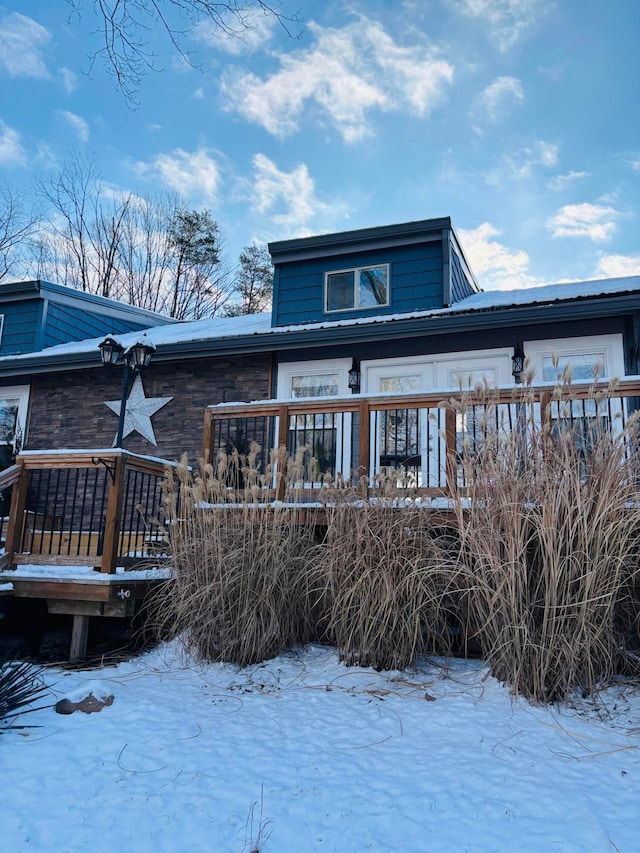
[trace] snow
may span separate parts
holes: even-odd
[[[412,319],[426,319],[526,305],[547,304],[551,306],[561,301],[619,294],[640,292],[640,276],[625,277],[555,284],[509,291],[488,291],[476,293],[447,308],[411,312],[333,320],[306,324],[272,327],[270,313],[247,315],[230,318],[218,318],[162,324],[145,330],[145,339],[156,347],[283,333],[364,325],[373,325]],[[9,361],[18,363],[22,360],[56,359],[85,354],[93,354],[98,361],[98,346],[104,337],[52,346],[40,352],[0,357],[0,365]],[[118,342],[125,348],[134,345],[140,338],[140,331],[118,335]]]
[[[383,673],[340,665],[334,650],[314,645],[243,670],[231,665],[206,665],[182,658],[175,643],[113,668],[90,672],[48,669],[44,676],[56,699],[114,695],[114,703],[97,714],[56,715],[50,706],[19,717],[15,722],[31,728],[5,730],[0,745],[3,850],[20,851],[164,852],[187,851],[238,853],[252,849],[262,828],[261,853],[380,851],[482,853],[490,851],[628,853],[638,850],[640,705],[639,690],[622,683],[602,694],[595,706],[578,699],[572,708],[534,707],[509,695],[480,662],[422,661],[415,671]]]
[[[44,579],[48,578],[67,581],[71,580],[93,584],[116,583],[124,581],[155,579],[165,579],[172,577],[172,570],[166,567],[160,568],[138,569],[126,570],[122,567],[117,567],[114,574],[104,573],[97,571],[91,566],[65,565],[42,565],[24,564],[15,569],[7,570],[0,574],[0,579],[6,581],[11,580]]]

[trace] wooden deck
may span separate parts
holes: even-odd
[[[118,450],[27,452],[19,455],[15,466],[0,474],[0,489],[5,495],[11,490],[11,509],[4,529],[5,550],[0,559],[0,585],[6,595],[46,600],[49,613],[72,615],[73,623],[70,659],[80,659],[85,655],[89,620],[94,617],[131,617],[137,604],[169,578],[161,522],[161,486],[168,463]]]
[[[555,429],[561,421],[588,425],[591,418],[620,430],[640,403],[640,377],[631,377],[611,388],[607,382],[573,383],[568,394],[558,386],[517,387],[465,392],[438,392],[222,404],[208,408],[205,414],[203,456],[215,461],[219,453],[257,451],[254,464],[262,484],[249,500],[276,504],[287,499],[284,479],[269,467],[271,452],[304,456],[315,465],[313,477],[303,477],[296,497],[295,523],[322,525],[322,509],[312,506],[322,488],[347,477],[363,501],[380,495],[376,479],[389,471],[402,471],[405,484],[397,489],[398,499],[409,492],[424,501],[424,507],[447,517],[446,503],[452,495],[465,495],[463,455],[482,441],[482,420],[489,411],[497,427],[515,432],[527,418]],[[168,463],[117,449],[85,451],[28,451],[19,455],[16,464],[0,474],[4,516],[0,524],[0,538],[5,540],[5,551],[0,556],[0,595],[45,599],[50,612],[74,616],[72,658],[84,656],[89,619],[108,616],[124,617],[168,575],[160,571],[143,574],[124,570],[166,565],[161,491]],[[247,499],[240,484],[245,475],[238,465],[224,492],[225,508],[233,511],[233,501]]]

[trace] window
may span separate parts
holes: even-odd
[[[605,372],[606,365],[605,352],[578,353],[559,356],[542,356],[542,381],[554,381],[562,379],[565,369],[569,367],[572,379],[576,381],[595,379],[597,375],[602,376]]]
[[[14,453],[20,449],[24,442],[24,434],[29,391],[27,386],[0,387],[0,471],[12,464]]]
[[[337,396],[339,392],[339,383],[340,375],[337,373],[291,375],[291,398]]]
[[[380,306],[385,306],[389,304],[389,265],[380,265],[326,273],[325,290],[325,311],[330,312],[374,308]]]

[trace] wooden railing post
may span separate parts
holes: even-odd
[[[277,449],[279,452],[277,457],[282,464],[284,461],[284,451],[288,451],[289,441],[289,413],[287,404],[278,406],[278,444]],[[280,501],[284,500],[286,488],[286,470],[277,470],[276,500]]]
[[[448,497],[454,496],[457,484],[456,435],[456,413],[448,407],[445,412],[446,466],[446,492]]]
[[[116,570],[116,563],[118,556],[118,547],[124,495],[125,463],[125,456],[120,453],[114,456],[113,478],[109,485],[104,536],[103,550],[101,568],[102,573],[114,574]]]
[[[29,473],[22,463],[19,477],[13,488],[10,511],[10,515],[5,543],[5,552],[8,556],[8,563],[11,567],[14,562],[14,554],[21,550],[27,498]]]
[[[370,476],[370,408],[369,401],[364,398],[359,403],[359,459],[358,472],[359,478],[366,479],[368,483]]]
[[[203,434],[203,439],[202,458],[205,464],[209,462],[214,462],[212,455],[212,442],[213,420],[213,414],[210,410],[206,409],[205,412]]]

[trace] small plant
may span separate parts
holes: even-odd
[[[262,853],[263,846],[269,838],[273,830],[271,825],[274,821],[264,817],[264,787],[261,785],[260,808],[259,815],[256,816],[255,811],[258,804],[257,801],[252,802],[248,814],[247,820],[245,826],[245,835],[243,853]]]
[[[8,661],[0,665],[0,726],[4,724],[6,718],[21,711],[47,692],[47,687],[42,681],[39,668],[27,662],[18,662]]]

